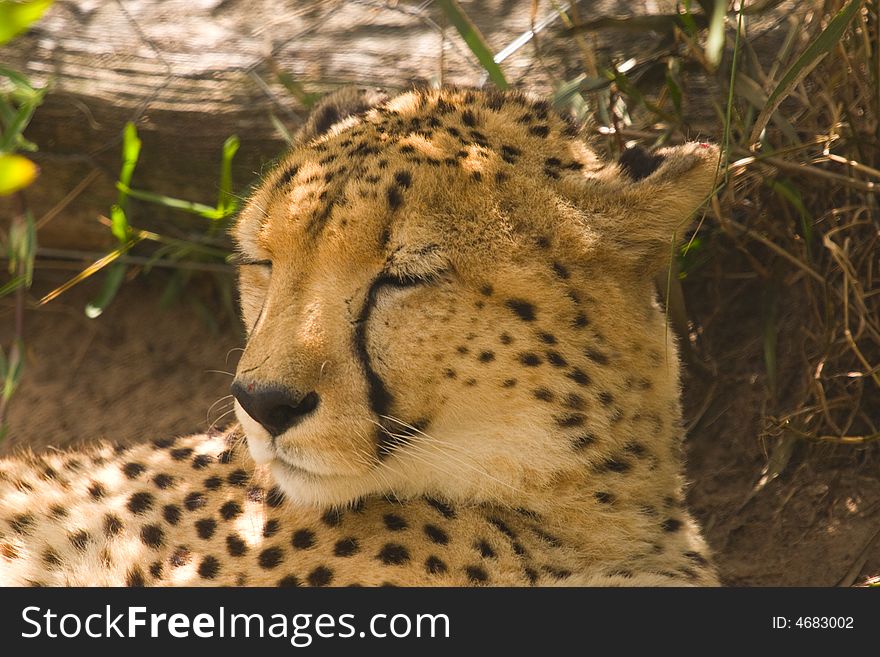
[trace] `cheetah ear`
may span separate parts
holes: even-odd
[[[719,160],[719,149],[714,145],[692,142],[684,145],[661,149],[653,153],[641,150],[624,153],[619,164],[620,172],[631,180],[622,187],[623,217],[599,229],[619,248],[614,255],[617,260],[621,255],[639,272],[652,275],[668,265],[673,246],[673,240],[680,241],[698,210],[708,199],[715,183]]]
[[[348,85],[323,97],[314,107],[308,117],[304,126],[299,130],[294,139],[294,144],[304,144],[326,133],[335,125],[350,117],[363,113],[387,100],[388,96],[383,90],[376,88],[360,88]]]

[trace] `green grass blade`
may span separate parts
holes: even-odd
[[[3,133],[0,137],[0,152],[7,152],[11,150],[20,138],[24,130],[29,123],[36,108],[36,104],[28,102],[23,104],[18,107],[12,119],[8,124],[4,125]]]
[[[138,160],[141,149],[142,143],[138,136],[136,127],[133,123],[129,122],[125,125],[123,136],[123,161],[118,182],[124,187],[117,186],[120,192],[119,198],[117,204],[124,208],[126,193],[123,188],[129,188],[131,183],[131,179]]]
[[[839,11],[820,34],[806,49],[786,72],[769,96],[766,105],[757,118],[749,140],[751,144],[757,143],[770,118],[777,108],[791,93],[795,88],[839,42],[845,30],[862,5],[864,0],[852,0]]]
[[[127,269],[126,265],[122,263],[116,263],[110,266],[100,292],[97,298],[86,306],[85,311],[86,316],[91,319],[96,318],[102,314],[110,303],[115,297],[120,287]]]
[[[223,145],[219,191],[217,209],[220,217],[226,216],[234,212],[237,206],[237,200],[232,193],[232,176],[231,169],[232,161],[240,146],[240,140],[235,134],[226,139]]]
[[[788,181],[784,180],[768,180],[767,184],[776,194],[794,208],[798,213],[800,219],[802,235],[806,249],[807,262],[812,262],[813,225],[814,221],[813,217],[807,208],[801,196],[799,189]]]
[[[727,6],[727,0],[714,0],[711,10],[708,35],[706,43],[705,50],[707,60],[714,68],[720,64],[723,53],[725,40],[725,22]]]
[[[111,207],[111,232],[122,245],[129,240],[130,229],[125,212],[119,205],[115,204]]]
[[[484,38],[478,29],[469,19],[456,0],[436,0],[448,20],[452,23],[488,74],[493,83],[500,89],[507,89],[509,85],[500,68],[494,60],[493,54],[487,45]]]
[[[217,208],[200,203],[188,201],[146,191],[128,188],[118,182],[116,186],[128,196],[135,199],[149,202],[174,209],[180,210],[201,216],[208,219],[214,220],[222,218],[227,215],[217,210]]]

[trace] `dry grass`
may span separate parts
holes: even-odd
[[[878,2],[817,2],[733,2],[726,9],[723,46],[717,67],[710,51],[713,2],[701,2],[706,13],[683,14],[662,24],[656,18],[643,26],[661,34],[654,53],[622,53],[623,59],[605,62],[589,51],[584,61],[600,60],[599,70],[611,83],[585,93],[584,88],[597,85],[585,67],[577,97],[585,99],[598,131],[612,153],[635,140],[649,146],[678,142],[698,135],[726,143],[727,168],[685,256],[678,261],[683,276],[713,276],[699,267],[714,256],[703,245],[723,240],[742,253],[752,272],[727,272],[714,268],[714,274],[757,277],[763,292],[754,307],[763,314],[763,342],[768,393],[766,436],[858,446],[880,438],[880,209],[880,36],[878,32]],[[787,297],[800,299],[795,337],[799,360],[780,362],[777,356],[781,302]],[[589,48],[591,30],[609,28],[639,31],[642,25],[636,18],[578,23],[576,15],[569,16],[582,48]],[[842,11],[852,13],[845,26],[832,18]],[[824,39],[827,56],[810,52]],[[625,67],[619,65],[627,56],[636,58]],[[712,354],[699,354],[711,367]],[[785,391],[776,389],[782,379],[787,382]]]

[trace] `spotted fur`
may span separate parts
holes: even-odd
[[[234,232],[240,258],[241,305],[249,339],[234,383],[237,415],[250,450],[237,449],[236,432],[159,441],[120,451],[104,446],[82,453],[16,458],[0,463],[0,582],[5,584],[406,585],[672,585],[718,583],[699,530],[683,505],[677,351],[655,300],[652,278],[666,263],[674,238],[711,189],[718,153],[711,145],[690,144],[624,159],[623,165],[601,161],[548,104],[519,94],[454,90],[409,92],[368,109],[357,94],[353,117],[337,96],[318,108],[300,142],[269,174],[243,210]]]

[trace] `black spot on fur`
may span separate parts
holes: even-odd
[[[495,516],[487,517],[487,521],[491,524],[502,533],[506,536],[511,539],[515,539],[518,537],[516,535],[503,520]]]
[[[505,305],[518,316],[521,320],[530,322],[535,320],[535,308],[533,304],[527,301],[516,299],[511,299],[505,302]]]
[[[426,498],[426,502],[443,516],[448,519],[455,518],[456,514],[454,509],[449,504],[433,498]]]
[[[383,563],[387,565],[401,565],[406,563],[411,559],[408,551],[405,547],[398,544],[389,543],[384,546],[376,557]]]
[[[139,463],[134,462],[130,462],[125,464],[122,469],[125,476],[130,479],[135,479],[146,470],[145,466]]]
[[[614,402],[614,398],[612,394],[606,391],[602,391],[598,396],[600,402],[605,406],[610,406]]]
[[[477,121],[475,115],[470,109],[463,111],[461,117],[464,124],[469,127],[473,127],[477,125]]]
[[[596,470],[599,472],[625,473],[631,470],[631,465],[628,461],[611,457],[606,459],[596,466]]]
[[[119,534],[123,528],[123,524],[121,520],[116,514],[109,513],[104,516],[104,534],[108,538]]]
[[[540,332],[538,335],[539,339],[546,344],[553,345],[557,344],[558,340],[554,335],[546,332]]]
[[[586,418],[581,414],[577,413],[573,413],[556,419],[557,425],[563,428],[568,428],[582,426]]]
[[[323,514],[321,519],[324,524],[332,528],[337,527],[341,524],[343,515],[341,509],[333,508],[327,511]]]
[[[383,516],[383,518],[386,528],[392,531],[400,531],[408,528],[408,525],[404,518],[392,513],[388,513]]]
[[[442,545],[448,544],[449,540],[448,534],[442,529],[434,525],[428,524],[424,526],[424,531],[427,537],[434,543]]]
[[[194,457],[191,464],[194,469],[199,470],[206,468],[213,460],[212,456],[208,454],[201,454]]]
[[[270,547],[263,550],[258,557],[258,562],[261,568],[266,569],[272,569],[278,566],[283,559],[283,551],[277,547]]]
[[[574,328],[583,328],[589,325],[589,320],[585,314],[581,312],[577,314],[573,322]]]
[[[278,508],[283,504],[284,500],[283,492],[277,487],[272,487],[269,491],[265,499],[267,505],[272,508]]]
[[[227,478],[228,483],[235,486],[242,486],[246,485],[250,478],[249,474],[245,470],[239,469],[232,472]]]
[[[698,552],[694,551],[683,552],[683,556],[684,556],[700,566],[707,566],[709,562],[703,555]]]
[[[84,551],[86,547],[91,540],[89,533],[84,530],[80,530],[73,533],[69,534],[68,538],[72,546],[79,551]]]
[[[573,442],[573,447],[576,449],[584,449],[596,443],[596,437],[591,433],[584,433],[575,438]]]
[[[172,554],[169,561],[172,567],[179,567],[188,564],[192,558],[192,554],[189,548],[185,546],[178,546]]]
[[[501,145],[501,155],[503,160],[509,163],[514,164],[516,163],[517,159],[521,154],[521,151],[517,148],[512,146],[506,145]]]
[[[494,551],[487,541],[483,540],[480,540],[475,543],[474,547],[480,554],[484,558],[495,558],[496,556]]]
[[[185,448],[179,448],[171,450],[170,454],[173,460],[180,461],[185,459],[192,455],[193,449],[187,447]]]
[[[611,493],[603,491],[598,491],[594,493],[594,497],[599,503],[604,504],[612,504],[615,500],[615,496]]]
[[[106,495],[106,489],[102,484],[97,482],[93,482],[89,487],[88,492],[91,498],[95,500],[99,500]]]
[[[226,539],[227,551],[230,556],[235,557],[242,557],[247,551],[247,546],[243,540],[236,534],[229,534]]]
[[[187,510],[192,511],[202,508],[207,505],[207,499],[203,493],[199,491],[194,491],[187,495],[184,500],[184,506]]]
[[[661,528],[664,532],[668,532],[670,533],[678,531],[682,526],[683,524],[681,520],[673,518],[665,519],[661,524]]]
[[[265,522],[262,534],[264,538],[269,538],[273,536],[278,532],[280,528],[280,522],[276,519],[270,519]]]
[[[133,568],[126,574],[126,586],[134,588],[145,587],[145,580],[142,571],[138,568]]]
[[[228,501],[220,507],[220,514],[223,519],[229,521],[239,516],[242,512],[241,506],[236,501]]]
[[[310,586],[319,587],[328,586],[333,581],[333,572],[325,566],[318,566],[307,576],[307,580]]]
[[[202,561],[198,568],[198,575],[204,579],[214,579],[217,575],[219,571],[220,565],[219,561],[215,557],[208,555]]]
[[[402,205],[403,199],[400,188],[395,185],[391,185],[387,190],[386,195],[389,208],[391,211],[395,211]]]
[[[214,535],[216,528],[216,521],[212,518],[204,518],[197,521],[195,525],[196,530],[199,537],[205,540],[209,539]]]
[[[164,544],[164,533],[158,525],[154,524],[150,524],[143,527],[141,531],[141,541],[147,546],[154,549],[160,549]]]
[[[487,363],[495,360],[495,356],[493,352],[487,350],[480,353],[478,360],[482,363]]]
[[[570,277],[570,273],[566,267],[560,263],[554,262],[552,266],[555,273],[560,279],[566,280]]]
[[[428,574],[442,574],[448,571],[447,565],[439,558],[435,556],[429,556],[425,562],[425,569]]]
[[[487,582],[489,578],[487,572],[480,566],[472,565],[465,567],[465,571],[468,578],[472,583],[479,584]]]
[[[299,587],[300,583],[299,579],[293,575],[286,575],[278,581],[277,587]]]
[[[359,544],[356,538],[352,537],[349,537],[338,540],[334,546],[334,555],[338,557],[348,557],[356,554],[359,550]]]
[[[291,542],[294,548],[302,550],[312,548],[315,543],[315,535],[313,531],[309,529],[299,529],[293,533]]]
[[[593,349],[588,349],[586,352],[587,357],[594,362],[600,365],[607,365],[609,361],[608,356],[601,352],[597,350]]]
[[[129,511],[135,514],[141,514],[147,512],[152,508],[154,501],[153,495],[147,492],[138,492],[131,495],[127,504],[127,507]]]
[[[519,362],[523,365],[529,367],[535,367],[541,365],[543,361],[542,361],[541,357],[536,354],[529,352],[527,352],[519,355]]]
[[[170,504],[163,507],[163,519],[171,525],[177,525],[180,519],[181,515],[181,511],[179,507],[172,504]]]
[[[574,368],[572,371],[567,374],[568,377],[577,383],[582,386],[589,386],[591,382],[590,377],[584,372],[578,368]]]
[[[531,134],[539,137],[544,138],[549,134],[549,127],[546,125],[531,125],[528,130]]]
[[[164,490],[172,486],[174,481],[173,477],[167,474],[163,473],[159,473],[153,477],[153,481],[154,485],[161,490]]]

